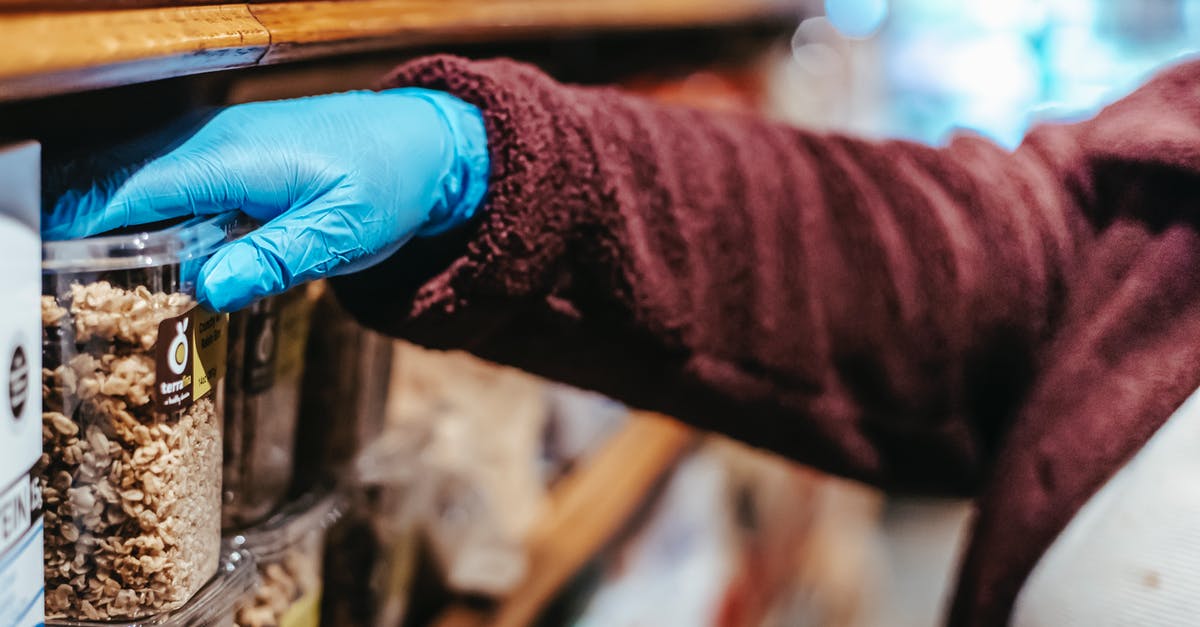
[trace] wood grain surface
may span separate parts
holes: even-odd
[[[141,82],[201,72],[254,66],[352,52],[444,43],[481,42],[535,36],[556,36],[567,32],[708,26],[787,18],[798,13],[802,0],[443,0],[312,0],[301,1],[97,10],[61,10],[34,12],[0,12],[0,100],[11,100]],[[41,6],[36,0],[0,0],[0,10]],[[55,9],[82,5],[74,0],[52,0],[44,6]],[[118,5],[141,4],[141,0],[115,0]]]
[[[493,41],[566,32],[684,27],[744,22],[796,14],[798,2],[789,0],[435,0],[353,0],[341,2],[311,1],[256,3],[250,9],[271,33],[273,44],[263,63],[273,63],[343,52],[441,43]]]
[[[255,65],[266,52],[271,38],[265,27],[255,19],[246,5],[229,5],[111,11],[0,15],[0,99],[6,100],[140,82],[203,71]]]
[[[627,527],[636,513],[683,455],[699,441],[700,433],[672,419],[647,412],[633,412],[627,425],[615,435],[583,466],[560,481],[553,489],[547,513],[541,518],[528,539],[530,563],[526,580],[513,592],[500,600],[493,612],[453,605],[434,623],[439,627],[523,627],[533,624],[541,612],[584,566]]]
[[[138,8],[182,7],[205,5],[227,4],[229,0],[159,0],[0,0],[0,12],[25,12],[48,11],[85,10],[93,11]]]

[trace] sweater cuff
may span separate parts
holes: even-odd
[[[550,291],[572,235],[585,217],[601,200],[590,143],[581,122],[578,98],[564,98],[564,88],[535,68],[507,60],[472,61],[452,56],[433,56],[400,65],[381,82],[380,88],[419,87],[447,92],[481,109],[486,130],[491,164],[490,182],[482,207],[470,223],[441,236],[412,241],[389,260],[363,272],[337,279],[334,284],[345,305],[367,324],[381,330],[414,338],[422,343],[442,347],[465,347],[460,324],[444,324],[452,315],[457,323],[473,317],[470,310],[484,308],[478,318],[492,326],[500,322],[501,309],[515,313],[530,302],[543,300]]]

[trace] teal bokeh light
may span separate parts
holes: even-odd
[[[858,38],[865,38],[871,36],[880,29],[888,14],[888,0],[825,0],[825,10],[827,18],[834,27],[842,34],[847,37]]]

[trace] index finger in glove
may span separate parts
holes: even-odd
[[[195,151],[178,150],[149,162],[139,169],[117,175],[82,192],[68,191],[57,199],[53,208],[43,221],[43,237],[50,240],[84,237],[126,227],[152,223],[185,216],[218,213],[238,208],[244,200],[244,187],[237,176],[220,162]]]
[[[201,269],[198,285],[198,298],[215,311],[234,311],[260,298],[280,293],[295,285],[314,279],[356,271],[396,251],[408,238],[392,239],[377,232],[383,226],[364,216],[369,214],[359,205],[335,198],[324,198],[279,216],[241,239],[223,246]]]

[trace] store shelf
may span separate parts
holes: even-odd
[[[559,482],[552,491],[547,515],[540,520],[529,538],[530,568],[528,578],[492,610],[453,606],[438,618],[437,627],[519,627],[532,624],[543,609],[574,576],[623,529],[682,455],[698,441],[699,433],[673,420],[649,413],[635,412],[628,423],[584,466]]]
[[[0,15],[0,99],[5,100],[139,82],[173,76],[256,64],[268,50],[270,35],[243,4],[214,6],[91,12]]]
[[[801,0],[482,0],[325,0],[82,11],[75,10],[0,14],[0,101],[127,84],[208,71],[263,65],[343,53],[447,43],[495,41],[560,33],[565,30],[584,31],[693,27],[782,19],[797,14]],[[0,0],[0,7],[11,8],[12,0]]]

